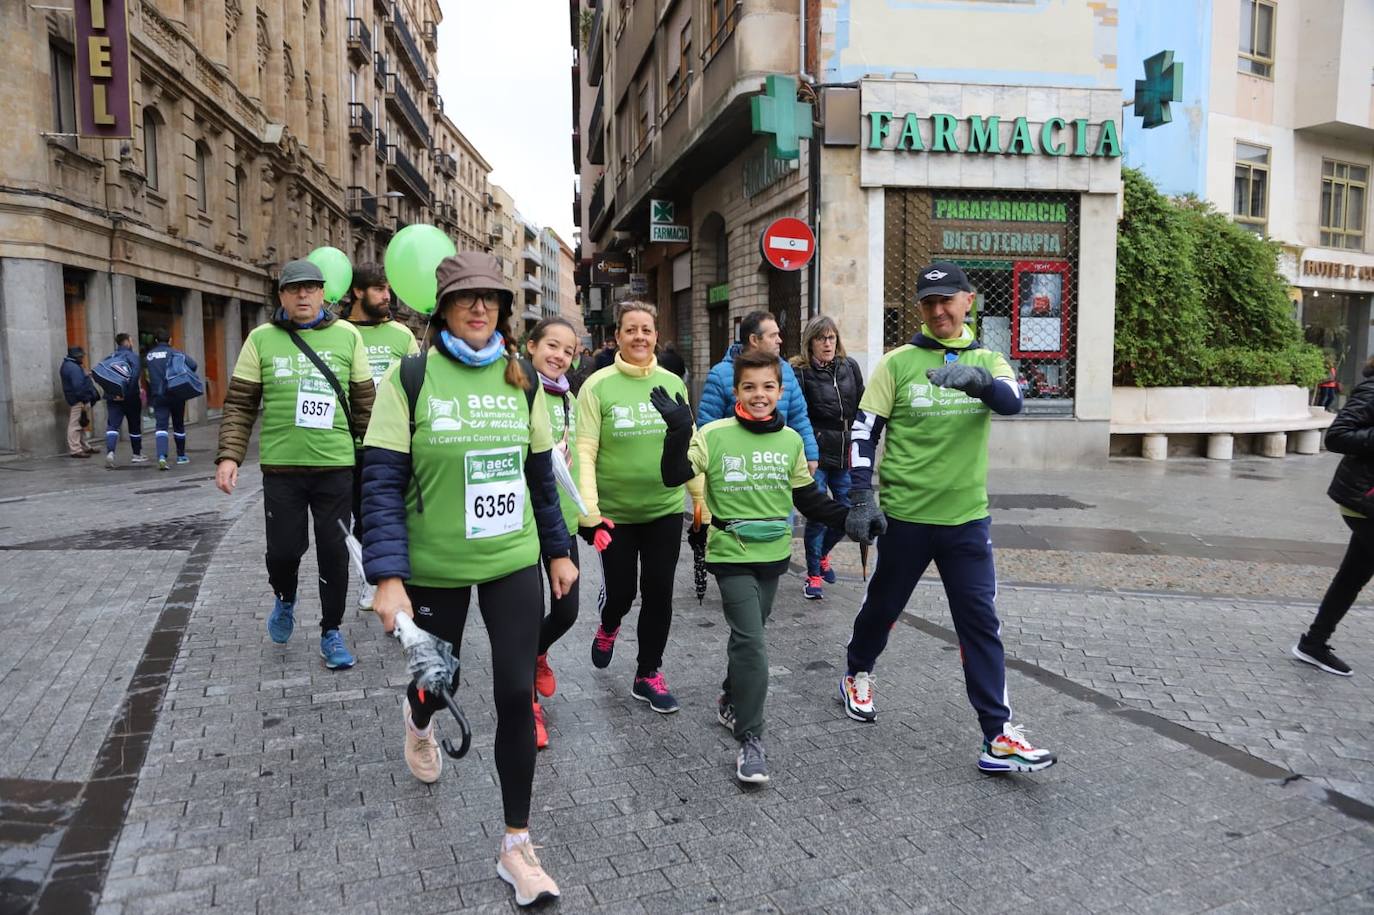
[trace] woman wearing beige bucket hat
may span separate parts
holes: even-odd
[[[577,581],[552,466],[553,440],[545,399],[534,396],[536,377],[503,333],[514,302],[493,255],[465,251],[441,262],[437,269],[436,329],[428,354],[409,356],[382,379],[366,439],[363,476],[364,564],[367,580],[377,585],[374,607],[388,632],[401,612],[413,617],[419,627],[459,648],[474,587],[492,648],[491,677],[497,717],[494,753],[507,828],[498,856],[497,873],[513,886],[519,906],[560,894],[536,855],[527,830],[536,752],[531,694],[543,609],[541,556],[548,561],[551,590],[558,599]],[[441,698],[421,692],[413,681],[403,704],[406,762],[417,779],[431,784],[440,777],[441,759],[430,719],[445,706]]]

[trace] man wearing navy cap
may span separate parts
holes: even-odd
[[[884,355],[872,375],[852,430],[851,469],[853,485],[847,531],[857,539],[877,534],[878,563],[854,626],[840,691],[846,714],[857,721],[875,721],[871,674],[893,627],[927,567],[933,560],[944,584],[960,646],[968,695],[979,719],[984,738],[977,766],[985,772],[1033,772],[1054,764],[1054,754],[1030,745],[1019,727],[1012,724],[1006,685],[1004,653],[994,604],[996,588],[986,487],[990,414],[1015,415],[1023,406],[1015,376],[1004,356],[981,345],[965,322],[975,297],[964,271],[954,263],[937,262],[919,271],[916,302],[923,324],[911,342]],[[882,508],[871,486],[877,446],[884,429],[889,433],[881,471]]]

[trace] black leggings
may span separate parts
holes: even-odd
[[[1342,518],[1353,533],[1347,551],[1320,605],[1316,616],[1307,634],[1310,640],[1323,644],[1329,641],[1339,623],[1374,574],[1374,519],[1347,517]]]
[[[511,828],[527,829],[536,752],[532,704],[532,692],[537,644],[543,612],[543,598],[539,568],[536,564],[494,581],[476,585],[479,606],[491,645],[493,697],[497,715],[494,757],[501,789],[506,825]],[[458,655],[467,618],[471,588],[432,588],[406,585],[418,627],[452,644]],[[429,694],[421,701],[414,681],[407,690],[415,727],[427,728],[433,715],[445,708],[442,699]]]
[[[649,522],[617,524],[612,532],[612,540],[607,549],[600,553],[603,575],[601,598],[601,626],[608,631],[618,629],[636,597],[636,579],[642,599],[638,630],[639,650],[636,677],[648,676],[660,669],[672,622],[674,577],[682,540],[683,520],[681,514],[675,513]]]
[[[551,646],[573,626],[578,616],[579,604],[579,583],[575,581],[568,593],[561,598],[553,598],[551,591],[549,614],[544,618],[540,629],[538,655],[545,655]],[[570,550],[569,557],[576,566],[580,567],[576,533],[570,536]],[[545,559],[544,568],[548,570],[549,562]]]

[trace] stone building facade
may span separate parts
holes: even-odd
[[[145,348],[159,327],[201,364],[208,396],[191,404],[192,422],[218,412],[242,339],[275,302],[273,278],[283,262],[331,244],[358,260],[380,260],[388,240],[402,224],[432,221],[464,247],[487,247],[488,164],[444,114],[435,84],[439,4],[432,0],[128,0],[133,137],[122,141],[76,137],[74,15],[23,3],[0,3],[0,29],[6,36],[11,63],[0,74],[0,110],[9,128],[0,141],[0,451],[52,453],[60,447],[65,414],[57,371],[69,345],[83,346],[91,364],[113,349],[115,333],[128,332]]]

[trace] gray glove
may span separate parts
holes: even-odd
[[[977,366],[966,365],[955,362],[947,364],[939,368],[927,370],[927,378],[933,384],[941,387],[957,389],[972,397],[981,397],[994,383],[993,377],[987,369]]]
[[[869,489],[850,491],[851,506],[845,521],[845,531],[848,536],[861,543],[868,544],[887,531],[887,521],[878,504],[876,493]]]

